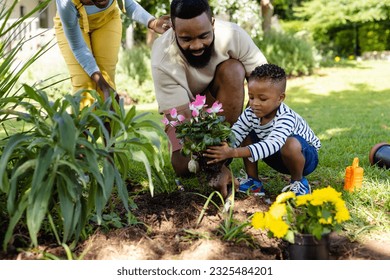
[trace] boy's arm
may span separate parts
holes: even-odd
[[[248,147],[231,148],[226,142],[224,142],[219,146],[211,146],[207,148],[205,153],[202,155],[213,159],[207,162],[209,164],[215,163],[229,158],[242,158],[251,157],[251,153]]]

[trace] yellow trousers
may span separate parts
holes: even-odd
[[[116,65],[118,61],[118,56],[121,44],[122,30],[122,23],[120,17],[120,12],[116,5],[116,0],[112,5],[105,11],[87,16],[84,6],[80,5],[80,17],[79,22],[85,42],[91,51],[102,74],[111,87],[115,89],[115,75]],[[83,89],[90,90],[97,90],[101,96],[103,96],[101,91],[96,84],[80,65],[75,58],[64,33],[61,21],[58,14],[58,12],[54,20],[55,32],[58,45],[66,63],[70,74],[73,93]],[[85,98],[81,102],[81,107],[88,106],[94,102],[94,98],[88,93],[84,93]]]

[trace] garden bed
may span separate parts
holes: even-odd
[[[223,219],[221,212],[216,206],[210,204],[199,226],[195,226],[207,199],[195,193],[187,192],[175,192],[170,194],[160,194],[152,197],[148,194],[142,194],[135,197],[135,201],[138,207],[134,212],[140,224],[133,226],[105,231],[99,230],[77,246],[75,254],[79,256],[84,253],[83,259],[92,260],[123,260],[127,259],[140,260],[172,260],[176,259],[193,260],[238,260],[253,259],[271,260],[288,259],[286,242],[276,239],[268,238],[266,233],[251,228],[247,229],[248,237],[247,242],[224,241],[222,235],[218,233],[218,229]],[[342,235],[332,234],[331,238],[330,259],[356,260],[365,259],[390,259],[390,244],[382,241],[368,240],[362,244],[358,242],[352,242]],[[245,221],[247,217],[255,212],[267,209],[267,198],[255,197],[249,197],[241,194],[236,197],[233,217],[240,221]],[[45,244],[41,243],[40,250],[13,253],[1,256],[1,259],[38,259],[43,257],[42,250],[62,258],[66,258],[63,248],[53,244]],[[215,199],[217,205],[222,204]]]

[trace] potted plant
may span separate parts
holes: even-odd
[[[230,143],[234,143],[234,135],[230,128],[230,124],[225,121],[225,117],[218,114],[223,112],[222,104],[217,101],[216,100],[209,109],[206,103],[206,96],[196,95],[195,101],[191,102],[189,105],[192,117],[190,119],[186,120],[184,116],[177,113],[176,108],[171,109],[170,114],[172,119],[170,122],[165,116],[162,123],[175,127],[177,136],[181,141],[183,146],[181,151],[184,155],[192,157],[189,166],[189,170],[195,173],[200,169],[203,170],[214,168],[207,165],[207,160],[202,156],[202,152],[209,146],[218,145],[224,141]]]
[[[350,215],[345,203],[341,196],[341,193],[329,186],[328,187],[314,190],[311,194],[297,196],[291,191],[280,194],[269,208],[268,212],[256,212],[253,216],[251,221],[252,225],[255,229],[260,229],[267,230],[270,237],[282,238],[290,243],[289,248],[289,254],[291,259],[328,259],[328,243],[329,233],[335,231],[340,230],[342,223],[350,219]]]
[[[230,143],[235,142],[234,134],[231,130],[229,123],[225,121],[225,117],[219,114],[223,111],[221,102],[215,101],[211,107],[207,108],[206,100],[206,96],[196,95],[195,100],[188,105],[191,112],[191,118],[187,119],[182,115],[178,114],[176,107],[170,110],[170,120],[165,116],[162,121],[165,125],[170,125],[175,127],[177,137],[181,140],[182,144],[181,152],[185,155],[191,158],[188,165],[190,172],[197,173],[198,178],[202,183],[206,183],[210,186],[217,188],[219,177],[221,173],[221,168],[225,162],[221,162],[214,164],[207,164],[208,159],[203,156],[203,151],[209,146],[219,145],[224,141]],[[197,171],[203,171],[200,173]],[[223,189],[221,192],[225,192]]]

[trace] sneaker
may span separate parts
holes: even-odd
[[[304,177],[299,181],[292,181],[291,184],[290,184],[282,189],[282,192],[290,191],[294,192],[296,196],[308,194],[312,193],[311,192],[311,188],[309,184],[307,179]]]
[[[246,175],[242,178],[237,179],[240,181],[239,192],[250,194],[258,196],[263,196],[266,194],[265,193],[262,182],[261,181],[256,179],[249,176],[244,172],[245,174]]]

